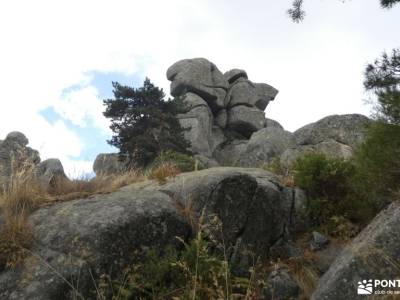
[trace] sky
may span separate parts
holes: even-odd
[[[89,0],[29,1],[0,1],[0,141],[11,131],[21,131],[28,137],[30,146],[39,151],[42,159],[60,158],[69,177],[79,177],[92,172],[92,164],[98,153],[118,151],[106,143],[112,136],[108,120],[101,114],[104,110],[103,99],[112,97],[112,81],[139,88],[146,76],[168,94],[170,85],[165,76],[167,68],[179,59],[204,57],[215,63],[222,72],[235,68],[245,69],[251,81],[268,83],[280,91],[277,97],[266,109],[266,116],[279,121],[289,132],[328,115],[351,113],[370,114],[370,107],[364,103],[371,96],[364,92],[362,84],[365,66],[386,51],[399,47],[400,5],[390,10],[380,9],[378,0],[305,0],[306,18],[301,24],[292,23],[286,14],[292,0],[135,0],[93,1]]]

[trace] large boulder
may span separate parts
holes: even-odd
[[[187,93],[184,100],[187,107],[189,111],[183,114],[178,115],[178,118],[181,125],[185,129],[184,135],[186,139],[190,141],[191,145],[191,151],[195,153],[200,153],[206,157],[210,157],[211,153],[212,141],[211,141],[213,121],[211,111],[206,102],[199,96],[193,93]]]
[[[89,199],[81,199],[62,203],[58,203],[46,208],[41,208],[28,218],[35,237],[35,245],[32,251],[33,255],[29,257],[21,267],[0,273],[0,299],[73,299],[74,294],[80,299],[93,299],[97,298],[90,292],[96,289],[96,282],[103,273],[109,275],[114,279],[121,275],[122,270],[132,263],[132,255],[137,251],[142,252],[149,248],[161,251],[168,245],[177,243],[176,236],[186,238],[190,232],[190,227],[178,210],[173,200],[164,193],[154,190],[146,192],[131,185],[111,194],[94,196]]]
[[[227,107],[233,107],[239,105],[243,105],[247,106],[254,107],[258,100],[258,96],[257,91],[255,85],[251,81],[244,79],[240,79],[235,82],[230,88],[227,97]]]
[[[238,132],[247,138],[250,138],[251,134],[265,127],[266,124],[264,112],[256,108],[243,105],[235,106],[228,110],[228,116],[227,127],[231,130]]]
[[[398,285],[394,288],[385,287],[384,285],[375,285],[376,281],[383,280],[398,280],[400,272],[400,234],[399,230],[400,224],[400,202],[393,203],[378,215],[341,253],[332,264],[329,269],[320,280],[317,287],[310,299],[316,300],[331,299],[343,300],[352,299],[362,299],[363,296],[358,295],[358,288],[362,287],[364,281],[372,280],[372,293],[379,291],[398,290]]]
[[[232,140],[222,144],[214,150],[213,156],[221,166],[237,166],[237,164],[239,160],[245,152],[247,147],[247,140]]]
[[[289,132],[284,130],[277,126],[269,126],[253,133],[249,140],[234,140],[228,143],[225,143],[214,152],[216,159],[221,165],[228,166],[251,167],[260,167],[271,162],[273,158],[279,158],[285,150],[296,144],[293,135]]]
[[[348,114],[346,115],[334,115],[326,117],[314,123],[309,124],[295,131],[293,135],[296,141],[296,145],[286,150],[281,157],[281,162],[285,164],[289,165],[299,157],[306,153],[315,152],[319,152],[324,154],[330,158],[340,158],[347,159],[351,157],[356,149],[364,140],[366,132],[366,126],[372,121],[363,115],[355,114]]]
[[[93,169],[97,177],[98,176],[104,176],[111,175],[120,174],[128,170],[127,163],[127,161],[122,158],[121,157],[118,153],[100,153],[102,154],[98,154],[95,160],[93,165]]]
[[[34,171],[37,165],[40,161],[40,157],[38,152],[27,146],[28,144],[28,140],[25,135],[19,132],[12,132],[7,135],[4,141],[0,145],[0,191],[7,187],[12,177],[13,176],[17,176],[20,172]]]
[[[295,144],[295,141],[292,134],[289,132],[276,127],[268,127],[260,130],[252,134],[252,135],[246,146],[246,150],[242,154],[238,160],[237,163],[238,166],[247,167],[260,167],[271,162],[273,158],[279,157],[285,150],[291,147]]]
[[[224,76],[226,80],[227,80],[229,84],[232,84],[240,78],[247,79],[248,79],[248,76],[245,70],[239,69],[232,69],[224,73]]]
[[[224,245],[226,254],[232,265],[235,272],[239,274],[245,274],[253,262],[251,258],[256,257],[264,258],[268,256],[270,247],[285,234],[286,230],[291,223],[292,211],[294,201],[292,188],[288,188],[280,185],[279,180],[274,174],[258,169],[252,169],[220,167],[189,173],[182,174],[159,189],[177,201],[179,206],[191,212],[192,217],[196,220],[203,218],[204,227],[215,229],[214,235],[212,239],[220,242],[219,246]],[[220,227],[211,228],[213,224],[220,224]]]
[[[64,169],[60,160],[54,158],[52,159],[48,159],[40,163],[37,167],[37,175],[40,182],[44,187],[55,187],[56,185],[69,180],[65,174]]]
[[[354,148],[364,141],[366,129],[366,125],[370,123],[370,119],[365,116],[358,114],[346,114],[344,115],[334,115],[326,117],[316,122],[303,127],[294,132],[297,144],[302,145],[314,145],[327,140],[331,139]]]
[[[331,139],[327,140],[314,145],[299,145],[295,147],[286,149],[281,156],[281,162],[286,165],[290,165],[298,158],[303,155],[307,153],[321,153],[325,154],[329,158],[337,158],[348,159],[352,157],[354,149],[347,145],[343,144]]]
[[[192,92],[202,97],[208,104],[213,111],[217,111],[224,107],[224,102],[229,83],[215,65],[206,59],[202,58],[195,58],[193,59],[185,59],[177,62],[170,67],[167,71],[167,77],[171,82],[171,94],[174,96],[181,96],[188,92]]]
[[[255,104],[256,107],[263,111],[265,110],[269,103],[269,102],[274,100],[279,91],[270,85],[269,85],[265,83],[254,83],[256,90],[258,98]]]
[[[94,195],[89,198],[57,203],[37,210],[28,219],[35,237],[35,241],[29,257],[18,268],[0,272],[0,299],[39,299],[44,300],[61,299],[74,299],[74,295],[84,299],[93,299],[97,281],[104,273],[114,279],[118,279],[122,270],[141,259],[140,253],[153,249],[161,252],[168,244],[178,246],[176,236],[186,240],[195,234],[200,221],[202,229],[215,247],[224,247],[227,256],[237,274],[247,274],[254,257],[267,258],[271,247],[285,236],[292,222],[294,203],[294,194],[292,188],[281,186],[278,179],[275,175],[260,169],[220,168],[210,169],[182,174],[168,180],[166,184],[161,186],[152,181],[136,183],[109,194]]]

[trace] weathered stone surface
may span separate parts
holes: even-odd
[[[27,146],[29,142],[25,135],[23,133],[16,131],[9,133],[6,138],[6,141],[10,143],[14,143],[19,145],[23,147],[23,146]]]
[[[247,141],[245,140],[233,140],[231,141],[223,144],[216,148],[213,154],[213,158],[214,156],[216,160],[221,166],[237,166],[237,164],[240,158],[246,150],[247,146]]]
[[[241,78],[248,79],[248,77],[246,71],[241,69],[232,69],[232,70],[225,72],[224,75],[225,78],[228,82],[230,84],[234,83],[237,79]]]
[[[278,122],[277,121],[272,119],[266,118],[266,127],[269,128],[273,127],[278,128],[284,130],[283,126]]]
[[[185,138],[191,142],[191,150],[195,153],[199,153],[210,158],[211,154],[211,137],[213,121],[212,120],[212,114],[208,106],[197,106],[192,109],[188,112],[184,114],[179,115],[178,118],[180,123],[183,128],[188,129],[184,133]]]
[[[239,79],[241,80],[236,81],[234,85],[230,88],[227,97],[227,107],[233,107],[239,105],[243,105],[251,107],[254,107],[257,102],[259,98],[255,85],[251,81],[243,79]]]
[[[36,239],[36,244],[32,252],[36,254],[29,258],[21,268],[0,273],[0,299],[73,299],[71,288],[66,281],[73,283],[79,282],[77,289],[84,299],[91,298],[90,291],[95,289],[92,277],[96,279],[103,273],[110,275],[114,279],[121,275],[121,270],[132,262],[132,254],[137,250],[145,250],[149,248],[161,250],[167,245],[176,243],[176,236],[187,237],[190,231],[189,226],[176,207],[173,201],[166,195],[155,190],[149,191],[140,190],[133,186],[129,186],[111,194],[94,196],[89,199],[82,199],[55,204],[50,207],[38,209],[29,219]]]
[[[171,82],[171,95],[176,96],[183,95],[188,92],[192,92],[202,97],[208,104],[213,111],[217,111],[224,107],[224,101],[228,87],[228,82],[223,75],[214,64],[203,58],[195,58],[193,59],[185,59],[177,62],[170,67],[167,71],[167,77]]]
[[[294,132],[295,139],[299,145],[307,145],[311,144],[314,145],[327,140],[331,139],[343,144],[347,145],[354,149],[358,145],[363,142],[365,133],[365,126],[370,122],[370,119],[362,115],[356,114],[349,114],[345,115],[334,115],[326,117],[316,122],[303,127]]]
[[[262,289],[262,293],[261,300],[293,300],[298,299],[300,288],[287,267],[279,266],[278,268],[270,273],[266,280],[266,287]]]
[[[224,144],[213,153],[216,159],[221,165],[228,166],[251,167],[262,167],[265,163],[270,163],[273,158],[278,157],[288,148],[293,146],[295,143],[294,139],[291,133],[283,130],[278,127],[266,127],[252,134],[250,140],[234,140],[228,143]]]
[[[383,280],[398,279],[399,274],[400,248],[400,233],[398,229],[400,226],[400,205],[398,201],[393,203],[383,211],[343,250],[320,280],[316,289],[311,298],[312,300],[335,299],[341,300],[354,299],[362,299],[357,294],[358,281],[373,279]]]
[[[260,111],[259,109],[246,106],[242,105],[238,105],[231,108],[228,112],[228,121],[227,125],[230,129],[238,132],[249,139],[252,133],[261,129],[265,127],[265,116],[264,112]]]
[[[228,118],[227,114],[227,110],[225,109],[221,109],[217,114],[215,117],[215,124],[218,126],[223,129],[226,127],[227,123],[227,118]]]
[[[207,107],[208,107],[208,105],[206,101],[204,100],[199,96],[193,93],[192,93],[189,92],[184,95],[184,99],[183,101],[188,110],[190,110],[196,107],[202,106]]]
[[[260,169],[230,168],[214,168],[196,172],[181,174],[167,184],[160,187],[159,189],[169,195],[184,207],[190,207],[196,219],[203,215],[203,221],[207,224],[215,223],[215,218],[221,222],[224,242],[228,257],[239,273],[248,271],[251,264],[249,253],[264,257],[268,254],[269,248],[284,234],[285,228],[289,225],[293,198],[291,189],[281,186],[277,177],[271,173]],[[221,230],[215,233],[215,238],[221,242]]]
[[[281,158],[281,162],[287,165],[291,164],[299,157],[307,153],[321,153],[325,154],[329,158],[338,158],[349,159],[353,154],[353,150],[350,146],[343,144],[331,139],[322,142],[314,145],[300,145],[296,147],[287,149],[282,153]]]
[[[22,133],[18,132],[12,132],[7,135],[5,140],[1,143],[0,148],[0,190],[6,188],[12,176],[20,172],[30,170],[34,170],[40,161],[39,153],[27,146],[29,140]]]
[[[256,107],[263,111],[265,110],[269,103],[269,102],[274,100],[279,91],[273,87],[265,83],[254,83],[254,85],[256,89],[257,96],[257,100],[255,104]]]
[[[117,153],[103,153],[98,155],[97,156],[93,165],[93,169],[96,174],[96,176],[108,175],[119,174],[125,172],[127,169],[127,163],[126,161],[122,161],[120,155]]]
[[[39,180],[44,187],[50,187],[54,186],[63,181],[68,180],[69,180],[65,174],[64,169],[60,160],[56,159],[52,158],[54,159],[48,159],[40,163],[37,168],[37,175]]]
[[[245,150],[240,156],[237,162],[237,165],[243,167],[262,167],[265,163],[270,163],[273,158],[278,157],[287,149],[295,144],[294,138],[290,132],[274,127],[268,127],[260,130],[252,134],[252,135],[246,146]]]
[[[227,139],[223,131],[220,127],[216,126],[213,126],[212,128],[211,141],[210,145],[211,147],[211,152],[214,152],[215,149],[224,143]]]

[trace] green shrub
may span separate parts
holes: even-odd
[[[182,251],[178,252],[174,247],[168,247],[163,255],[155,251],[149,251],[142,263],[137,265],[131,269],[126,280],[121,289],[121,283],[116,284],[117,288],[121,290],[119,299],[231,299],[233,285],[237,285],[240,281],[245,292],[248,292],[250,281],[242,278],[236,278],[231,275],[229,264],[222,254],[220,255],[215,253],[210,250],[209,243],[203,236],[202,231],[199,231],[195,239],[190,242],[181,241],[184,247]]]
[[[370,219],[372,214],[370,204],[361,194],[359,194],[354,181],[357,171],[353,162],[340,159],[327,158],[324,154],[318,153],[309,153],[297,159],[294,165],[294,180],[296,185],[306,191],[308,198],[306,213],[307,217],[312,225],[320,225],[328,222],[332,217],[339,216],[344,217],[356,222],[363,222]]]
[[[182,153],[170,150],[163,152],[155,158],[155,159],[152,164],[152,168],[156,168],[161,165],[166,163],[170,163],[176,166],[180,171],[184,172],[188,172],[193,171],[197,169],[199,169],[199,163],[196,159],[189,155]]]

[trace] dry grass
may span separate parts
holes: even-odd
[[[34,166],[27,166],[12,175],[9,182],[0,195],[0,215],[3,220],[0,226],[0,271],[7,268],[11,268],[17,265],[29,254],[29,250],[34,239],[28,220],[30,213],[41,206],[48,205],[57,201],[67,201],[88,196],[93,194],[110,193],[121,187],[146,179],[141,173],[134,171],[119,175],[107,176],[99,176],[92,179],[66,180],[58,180],[56,184],[46,190],[35,178]]]
[[[134,170],[122,174],[114,175],[100,175],[90,179],[85,178],[70,180],[61,180],[49,189],[49,194],[56,198],[59,201],[65,201],[88,196],[94,194],[104,194],[113,192],[124,186],[137,182],[145,180],[146,178],[142,173]]]
[[[150,170],[149,178],[151,179],[155,179],[159,184],[165,184],[166,182],[168,177],[174,177],[180,173],[180,171],[178,167],[174,164],[170,162],[163,162],[158,166],[153,169]]]
[[[33,237],[31,228],[27,221],[29,213],[36,208],[42,203],[48,201],[49,197],[45,190],[33,178],[31,169],[25,169],[16,173],[11,177],[8,185],[4,191],[0,195],[0,208],[4,219],[4,223],[0,230],[0,270],[15,267],[27,254],[26,249],[28,249],[33,241]]]

